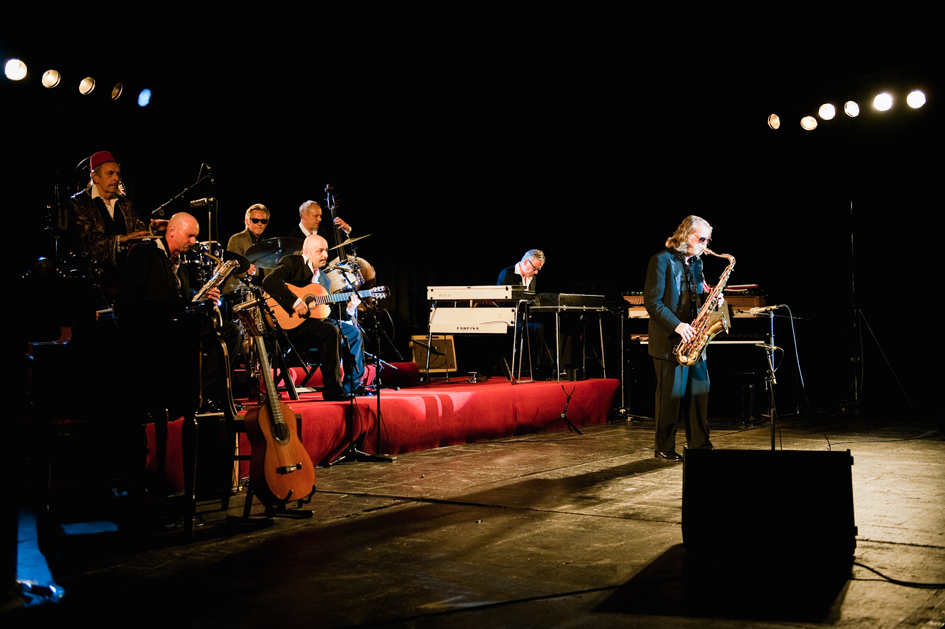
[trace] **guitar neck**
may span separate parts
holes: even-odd
[[[281,412],[281,406],[277,389],[274,382],[270,365],[268,359],[267,352],[263,336],[254,336],[257,353],[259,357],[261,371],[266,385],[266,391],[269,404],[270,414],[273,424],[279,424],[284,422]]]
[[[371,296],[372,292],[371,290],[365,290],[363,291],[355,291],[324,295],[311,297],[311,303],[315,305],[322,305],[330,303],[347,302],[352,294],[356,294],[360,297],[367,297]]]

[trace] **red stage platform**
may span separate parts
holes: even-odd
[[[301,439],[316,466],[326,464],[339,455],[350,444],[349,426],[354,425],[355,437],[366,435],[363,451],[370,453],[393,454],[494,439],[535,432],[559,417],[564,408],[568,393],[573,393],[567,414],[569,420],[577,426],[605,423],[619,387],[619,380],[601,379],[576,382],[538,382],[513,385],[503,379],[473,384],[460,380],[402,389],[398,391],[382,389],[380,406],[381,422],[380,453],[378,449],[377,398],[361,397],[350,403],[321,401],[321,394],[303,394],[298,402],[288,402],[295,412],[302,414]],[[567,428],[562,420],[549,427],[558,430]],[[347,419],[353,412],[353,422]]]
[[[377,397],[360,397],[351,402],[324,402],[320,393],[302,393],[298,401],[287,401],[290,407],[302,416],[300,438],[315,465],[326,465],[344,452],[351,440],[349,429],[353,426],[355,439],[365,437],[359,449],[371,454],[395,454],[452,445],[491,440],[535,432],[550,424],[548,430],[562,430],[568,428],[563,421],[555,421],[564,410],[568,394],[573,393],[567,412],[568,419],[577,427],[605,423],[617,397],[620,382],[615,379],[594,379],[577,382],[532,382],[513,385],[503,378],[469,385],[464,378],[395,390],[383,389],[381,395],[379,423]],[[167,469],[172,485],[183,484],[176,476],[181,468],[179,454],[180,432],[178,419],[170,428]],[[241,445],[243,453],[249,453],[249,441],[242,434]],[[381,434],[378,448],[378,423]]]

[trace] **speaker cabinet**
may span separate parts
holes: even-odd
[[[764,553],[776,552],[782,558],[839,558],[852,556],[856,546],[852,483],[853,458],[849,452],[737,450],[686,450],[684,454],[682,532],[686,550],[731,557],[749,555],[760,559]]]
[[[431,344],[433,349],[430,353],[430,373],[456,372],[456,359],[453,335],[433,335]],[[421,373],[425,369],[427,357],[427,335],[417,335],[411,337],[410,345],[414,361],[419,366]]]

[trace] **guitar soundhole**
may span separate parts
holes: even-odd
[[[273,423],[273,434],[276,440],[280,443],[284,443],[288,441],[291,437],[291,435],[288,426],[283,422]]]

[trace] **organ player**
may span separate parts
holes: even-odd
[[[682,459],[675,446],[675,435],[680,415],[684,423],[687,447],[694,449],[711,449],[707,413],[709,378],[704,354],[693,366],[687,367],[680,365],[672,351],[682,341],[691,341],[696,335],[691,325],[700,310],[707,288],[704,280],[701,256],[711,239],[712,227],[702,218],[690,214],[665,242],[665,248],[649,259],[644,290],[644,304],[649,316],[648,333],[648,351],[653,358],[657,381],[655,400],[655,458],[677,461]]]
[[[537,275],[545,264],[546,256],[541,250],[533,249],[526,252],[518,263],[501,271],[497,280],[497,285],[503,285],[522,286],[529,291],[537,292]],[[550,353],[546,348],[544,336],[544,325],[540,322],[528,322],[528,332],[530,340],[534,345],[534,357],[536,361],[536,372],[531,375],[534,380],[543,380],[549,377],[550,365],[553,361],[549,359]],[[521,322],[517,324],[521,334]]]

